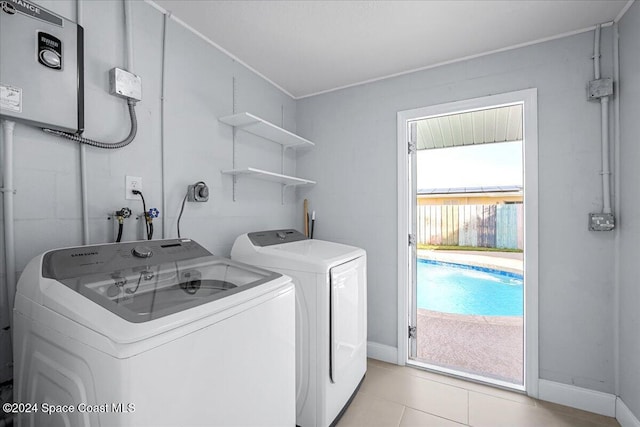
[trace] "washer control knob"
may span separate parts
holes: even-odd
[[[135,257],[142,258],[148,258],[152,256],[153,254],[152,250],[149,247],[145,246],[137,246],[133,248],[132,253]]]

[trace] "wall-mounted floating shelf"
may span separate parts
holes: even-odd
[[[288,186],[313,185],[317,183],[311,180],[290,176],[262,170],[256,168],[248,167],[246,168],[221,171],[223,172],[221,173],[236,176],[243,176],[275,182]]]
[[[314,143],[293,133],[271,123],[247,112],[243,112],[219,118],[219,121],[245,131],[272,141],[287,147],[295,148],[314,147]]]

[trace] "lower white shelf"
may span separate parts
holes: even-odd
[[[246,168],[221,171],[224,174],[239,176],[245,176],[253,178],[276,182],[288,186],[311,185],[317,184],[316,182],[311,180],[290,176],[262,170],[256,168],[248,167]]]

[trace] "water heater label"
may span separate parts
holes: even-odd
[[[0,2],[1,9],[7,13],[12,14],[16,11],[28,16],[45,21],[58,26],[63,27],[63,19],[25,0],[4,0]]]
[[[8,110],[13,112],[22,113],[22,89],[20,88],[0,84],[0,109]]]

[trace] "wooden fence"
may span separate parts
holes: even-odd
[[[417,236],[419,244],[432,245],[449,245],[519,249],[523,249],[523,231],[524,217],[523,204],[482,205],[417,205]]]

